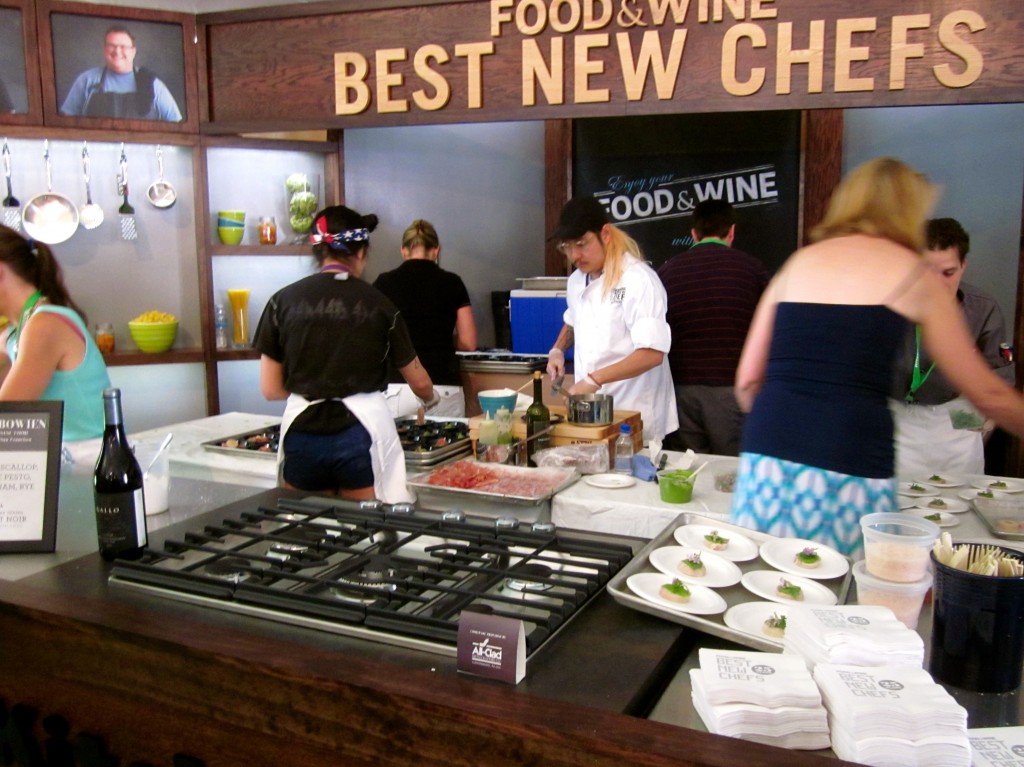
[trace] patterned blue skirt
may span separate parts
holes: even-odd
[[[775,536],[808,539],[826,544],[847,555],[860,559],[863,555],[863,545],[860,518],[871,512],[893,512],[898,510],[895,478],[876,479],[853,476],[754,453],[741,453],[730,519],[733,523]]]

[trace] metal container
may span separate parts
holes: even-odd
[[[614,414],[613,399],[612,395],[596,393],[569,395],[567,403],[567,414],[569,423],[584,425],[609,425],[613,422]]]

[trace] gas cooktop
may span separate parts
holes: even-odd
[[[522,525],[513,517],[488,518],[467,516],[461,511],[426,511],[409,504],[386,505],[377,501],[352,502],[318,496],[291,498],[272,490],[221,509],[222,521],[186,533],[180,539],[166,540],[161,550],[147,549],[139,561],[115,560],[110,583],[213,608],[454,656],[461,612],[474,611],[523,620],[528,658],[561,629],[641,549],[642,540],[555,529],[549,524]]]
[[[515,353],[501,349],[493,349],[484,351],[466,352],[456,352],[459,358],[461,370],[469,372],[531,373],[535,370],[543,370],[547,365],[547,354],[537,354]]]

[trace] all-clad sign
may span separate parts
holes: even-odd
[[[457,651],[457,667],[459,671],[479,676],[496,679],[511,684],[517,684],[525,677],[525,638],[523,621],[499,616],[463,611],[459,623]]]

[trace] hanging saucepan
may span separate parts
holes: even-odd
[[[569,396],[567,400],[567,415],[570,423],[581,425],[608,425],[613,422],[614,412],[612,395],[596,393],[589,394],[574,394]]]
[[[77,229],[79,224],[79,211],[73,202],[65,196],[52,192],[51,170],[48,139],[44,143],[44,158],[46,170],[47,192],[33,197],[25,206],[22,212],[22,218],[25,230],[30,237],[48,244],[57,244],[69,239]]]
[[[164,180],[163,158],[162,147],[158,146],[156,150],[158,166],[158,179],[150,185],[147,191],[147,197],[150,203],[156,207],[161,208],[169,208],[176,202],[176,190],[170,183]]]
[[[91,180],[91,163],[88,152],[87,143],[83,141],[82,157],[83,161],[83,169],[86,191],[86,203],[80,209],[80,218],[81,224],[85,229],[90,230],[99,226],[104,221],[104,213],[102,208],[93,202],[91,195],[90,178]]]

